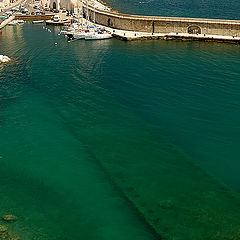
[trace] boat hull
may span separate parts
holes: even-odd
[[[61,21],[57,22],[56,22],[49,20],[47,22],[46,20],[46,25],[50,25],[59,26],[64,25],[64,22],[59,22]]]
[[[112,35],[110,34],[94,34],[92,35],[87,36],[86,35],[85,40],[100,40],[111,39],[112,37]]]
[[[44,23],[44,20],[38,20],[36,21],[32,21],[33,24],[37,24]]]

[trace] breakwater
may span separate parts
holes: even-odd
[[[167,39],[180,39],[198,39],[198,35],[200,40],[209,39],[208,35],[211,35],[211,39],[215,39],[218,40],[220,35],[222,38],[222,40],[227,41],[239,42],[240,38],[240,20],[228,20],[214,19],[192,18],[168,17],[143,16],[123,14],[121,13],[105,11],[88,7],[88,11],[85,5],[83,9],[84,15],[86,17],[88,16],[91,21],[95,20],[96,23],[115,29],[138,32],[147,33],[152,35],[159,34],[164,34],[163,38],[164,37],[170,34],[172,35]],[[147,36],[145,33],[145,38],[154,38],[151,36]],[[185,36],[181,37],[181,34],[185,34]],[[216,38],[213,36],[217,36]],[[128,38],[125,40],[129,40]]]

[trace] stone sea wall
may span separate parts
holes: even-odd
[[[240,37],[240,20],[225,20],[211,19],[189,18],[165,17],[143,16],[132,15],[122,14],[115,12],[110,12],[99,10],[93,10],[90,6],[87,14],[87,9],[85,6],[83,10],[84,12],[85,18],[88,14],[91,21],[95,18],[95,22],[99,24],[117,29],[140,32],[155,33],[196,33],[201,34],[214,35],[231,36]]]

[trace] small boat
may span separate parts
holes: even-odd
[[[19,24],[23,24],[24,22],[24,20],[17,20],[18,25]]]
[[[55,16],[50,19],[52,20],[47,20],[46,23],[48,25],[56,25],[56,26],[60,25],[64,25],[65,22],[61,21],[60,22],[60,17],[57,15],[55,15]]]
[[[93,35],[95,32],[88,29],[81,29],[80,31],[76,31],[73,35],[73,38],[76,39],[86,39],[86,37]]]
[[[111,34],[107,32],[104,32],[99,31],[95,32],[92,34],[87,35],[85,38],[85,40],[103,40],[112,38],[112,34]]]
[[[12,25],[12,26],[20,24],[23,24],[24,22],[24,20],[14,20],[10,22],[9,21],[8,25]]]
[[[53,25],[58,26],[66,24],[64,23],[66,22],[58,21],[58,22],[50,20],[47,20],[46,23],[46,25]]]
[[[18,24],[18,20],[14,20],[12,21],[7,24],[13,26]]]
[[[66,23],[66,22],[70,22],[70,19],[66,18],[62,20],[62,21]]]
[[[44,23],[44,20],[36,20],[31,22],[34,24],[37,24]]]

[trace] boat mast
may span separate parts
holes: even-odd
[[[94,17],[93,20],[95,26],[95,0],[93,0],[94,13]]]
[[[78,21],[78,30],[79,28],[79,0],[77,0],[77,7]]]
[[[81,18],[81,26],[83,26],[83,0],[81,0],[81,6],[80,10]]]
[[[88,0],[87,1],[87,25],[89,21],[89,17],[88,6]]]

